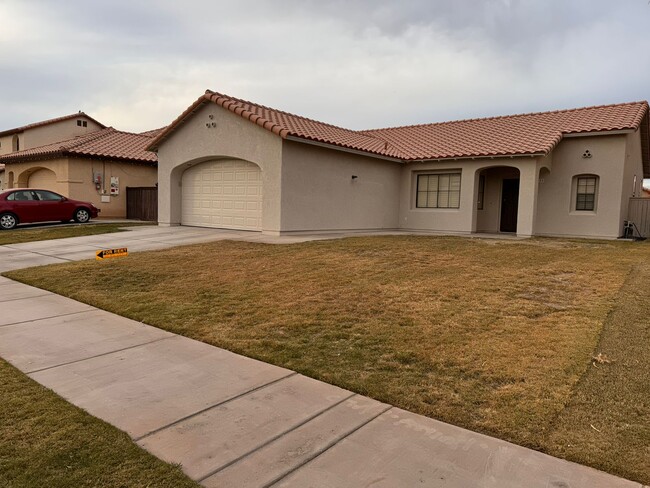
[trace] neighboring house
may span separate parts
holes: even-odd
[[[0,164],[0,190],[2,190],[6,187],[4,185],[5,179],[5,166],[4,164]]]
[[[650,136],[647,101],[567,110],[363,131],[348,130],[213,92],[209,90],[154,139],[148,148],[158,153],[159,221],[162,225],[187,225],[255,230],[274,235],[307,232],[404,229],[410,231],[515,233],[522,236],[541,235],[615,237],[621,236],[630,198],[640,192],[641,179],[650,177]]]
[[[0,131],[0,156],[15,152],[69,139],[76,136],[83,135],[105,128],[105,126],[83,112],[79,112],[74,114],[38,122],[8,130]]]
[[[138,134],[123,132],[110,127],[100,129],[84,135],[0,156],[0,162],[5,164],[11,188],[26,187],[36,187],[49,189],[74,199],[91,202],[101,209],[101,217],[126,217],[126,187],[155,187],[157,180],[157,155],[145,149],[161,129]]]

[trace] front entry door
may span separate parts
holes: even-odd
[[[500,232],[510,232],[515,233],[517,229],[518,201],[519,197],[519,179],[504,179],[502,189],[501,215],[500,226]]]

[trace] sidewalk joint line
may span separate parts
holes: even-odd
[[[45,293],[38,295],[28,297],[24,297],[14,298],[4,300],[0,300],[0,303],[6,303],[14,301],[31,299],[43,297],[46,296],[54,294],[45,290],[41,290],[45,292]]]
[[[143,439],[180,423],[188,419],[203,413],[214,408],[219,407],[247,395],[282,381],[298,374],[299,373],[293,371],[289,374],[262,385],[258,386],[227,399],[214,404],[197,411],[151,431],[136,438],[133,438],[134,442],[138,442]]]
[[[23,250],[19,248],[13,248],[10,246],[5,246],[11,249],[12,249],[27,253],[30,253],[42,256],[56,259],[60,259],[66,261],[73,261],[75,260],[60,257],[49,254],[45,254],[44,252],[40,252],[31,250]],[[25,269],[23,268],[17,268],[20,269]]]
[[[0,325],[0,327],[6,327],[28,323],[33,322],[61,317],[90,312],[98,310],[94,308],[89,308],[89,309],[57,315],[46,317],[31,319],[12,323]]]
[[[323,409],[322,409],[284,431],[273,436],[258,446],[251,450],[230,461],[197,480],[199,483],[225,469],[235,464],[243,459],[260,450],[279,439],[308,423],[332,409],[340,405],[356,395],[354,392],[349,395]]]
[[[352,430],[343,434],[325,446],[306,458],[301,464],[295,467],[280,475],[270,482],[262,486],[261,488],[270,488],[299,469],[310,463],[323,454],[341,442],[385,413],[395,407],[388,405],[383,410]]]
[[[52,369],[65,366],[108,355],[147,345],[161,341],[167,339],[171,339],[177,336],[167,336],[142,343],[114,350],[92,356],[63,363],[26,372],[26,374],[33,374]]]

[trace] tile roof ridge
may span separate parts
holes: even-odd
[[[565,109],[560,109],[537,112],[529,112],[495,116],[470,118],[436,122],[429,123],[413,124],[401,126],[394,126],[379,128],[362,130],[357,132],[366,134],[374,132],[379,132],[388,130],[412,128],[471,122],[481,121],[485,121],[544,115],[574,112],[586,110],[625,106],[639,105],[640,111],[648,107],[648,102],[644,100],[627,102],[607,104],[591,106],[587,106]]]
[[[267,110],[297,118],[330,127],[356,133],[361,132],[333,124],[321,121],[289,112],[281,110],[254,102],[248,100],[242,99],[207,89],[206,91],[206,95],[210,94],[210,96],[214,95],[228,99],[237,102],[256,106]]]
[[[158,128],[148,130],[136,133],[134,134],[146,137],[153,138],[157,137],[160,133],[168,127],[168,125],[165,125]]]

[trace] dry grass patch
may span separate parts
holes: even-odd
[[[548,438],[555,421],[570,400],[575,386],[589,367],[605,321],[633,264],[650,256],[650,246],[643,244],[555,240],[505,241],[447,238],[389,236],[314,242],[283,247],[241,242],[219,242],[139,254],[105,263],[90,261],[12,272],[10,276],[159,327],[297,371],[401,407],[405,409],[541,450],[549,450]]]
[[[0,486],[7,487],[129,487],[148,487],[189,488],[198,486],[181,472],[180,468],[166,464],[135,445],[126,434],[72,405],[32,380],[0,359]]]
[[[109,233],[122,232],[124,227],[129,227],[153,224],[131,223],[108,224],[94,223],[88,223],[84,224],[62,224],[56,227],[38,228],[19,228],[7,231],[0,231],[0,245],[6,245],[38,241],[47,240],[103,234]]]

